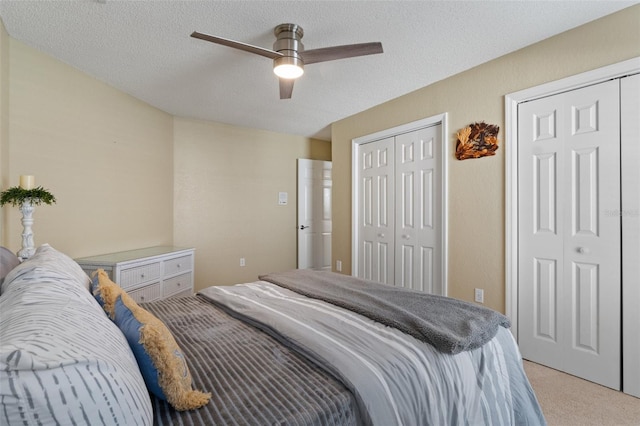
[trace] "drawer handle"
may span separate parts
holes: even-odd
[[[179,288],[181,286],[181,282],[178,282],[177,285]]]
[[[177,268],[181,268],[181,264],[179,262],[177,265]]]
[[[143,301],[144,301],[145,297],[144,296],[140,296],[140,300]]]
[[[145,274],[143,273],[139,276],[142,278],[146,277],[145,276]]]

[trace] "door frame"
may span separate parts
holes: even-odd
[[[428,127],[440,125],[442,145],[440,162],[441,172],[441,203],[442,233],[440,241],[441,252],[442,290],[445,297],[448,293],[448,216],[448,159],[449,155],[448,140],[448,113],[442,113],[371,134],[352,139],[352,256],[352,264],[351,275],[356,276],[358,269],[359,207],[358,201],[359,197],[358,182],[359,175],[358,170],[358,154],[360,145],[395,136],[402,133],[406,133]]]
[[[576,89],[629,75],[640,73],[640,56],[621,62],[509,94],[505,95],[505,248],[505,310],[512,323],[511,332],[518,339],[518,192],[518,104],[524,102]],[[623,317],[622,326],[640,323],[640,313],[636,310],[632,312],[623,306]],[[623,344],[623,358],[640,357],[640,353],[629,353]],[[623,282],[623,295],[626,291],[631,293],[631,285]],[[623,366],[623,385],[634,380],[624,374]]]

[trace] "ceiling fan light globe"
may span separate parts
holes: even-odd
[[[304,71],[304,63],[301,58],[296,54],[298,53],[289,51],[287,55],[274,59],[273,68],[274,72],[279,78],[290,79],[296,79],[303,75]]]
[[[304,70],[301,66],[292,64],[282,64],[274,67],[274,72],[279,78],[290,79],[294,79],[298,78],[304,74]]]

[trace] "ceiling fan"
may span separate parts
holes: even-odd
[[[280,99],[291,99],[294,81],[304,73],[304,66],[315,63],[360,56],[383,53],[382,44],[378,42],[344,45],[309,50],[305,50],[301,40],[304,34],[303,28],[295,24],[285,23],[275,27],[274,32],[276,39],[272,50],[236,41],[197,32],[191,33],[192,37],[234,48],[273,59],[274,73],[279,77]]]

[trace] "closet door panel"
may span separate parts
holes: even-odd
[[[360,225],[358,258],[358,277],[389,284],[394,282],[394,232],[395,222],[393,205],[394,201],[394,162],[393,137],[361,145],[359,165],[360,166],[359,199]]]
[[[441,126],[432,126],[396,136],[395,144],[396,160],[396,196],[401,198],[397,200],[395,245],[396,249],[396,285],[431,293],[442,294],[439,245],[441,240],[440,214],[441,210],[439,188],[441,188],[438,154],[441,147]]]
[[[606,212],[616,210],[620,204],[620,138],[619,83],[615,80],[520,104],[518,112],[519,186],[519,283],[518,332],[521,351],[526,358],[616,389],[620,389],[620,285],[620,217]]]

